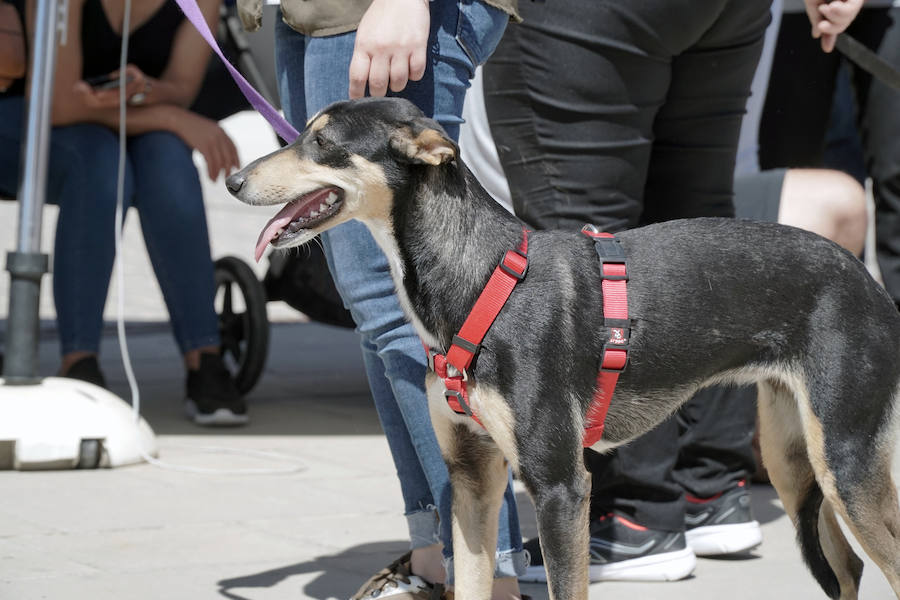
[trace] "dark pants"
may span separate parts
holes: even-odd
[[[579,228],[588,221],[613,232],[648,223],[681,217],[733,216],[733,170],[741,120],[770,14],[768,0],[661,0],[636,3],[612,0],[522,1],[519,7],[525,22],[511,27],[484,71],[485,103],[517,215],[536,228]],[[755,411],[752,390],[740,396],[711,389],[695,399],[675,418],[608,457],[588,452],[587,463],[594,476],[594,511],[622,510],[653,529],[680,530],[684,525],[683,491],[706,497],[729,487],[746,476],[754,463],[750,447]]]
[[[839,52],[823,54],[817,41],[809,37],[809,24],[804,14],[785,14],[781,25],[760,130],[760,164],[763,169],[779,167],[823,167],[829,120],[841,56]],[[858,68],[852,68],[852,83],[855,94],[866,169],[873,181],[876,206],[876,251],[885,286],[896,303],[900,304],[900,94]],[[848,33],[875,51],[894,66],[900,67],[900,8],[864,8],[849,28]]]

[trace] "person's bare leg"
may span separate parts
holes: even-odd
[[[417,548],[411,551],[410,568],[411,572],[429,583],[444,583],[446,576],[442,560],[442,544],[435,544],[430,546]],[[491,600],[521,600],[521,595],[517,578],[513,577],[494,578]],[[451,586],[448,590],[453,591]]]
[[[197,348],[189,351],[184,354],[184,363],[187,370],[197,370],[200,366],[200,357],[202,353],[218,354],[220,350],[218,346],[204,346],[206,347]]]
[[[442,560],[442,551],[443,545],[439,543],[429,546],[412,549],[410,561],[410,569],[413,574],[418,576],[429,583],[444,583],[446,579],[446,575]]]
[[[495,578],[492,589],[491,600],[520,600],[522,596],[518,584],[517,578],[513,577],[505,577],[503,578]]]
[[[830,239],[859,256],[863,250],[867,225],[867,218],[864,189],[854,178],[840,171],[821,169],[791,169],[785,174],[779,209],[778,222],[808,230]]]
[[[98,355],[94,352],[88,351],[75,351],[64,355],[63,355],[59,371],[59,375],[66,375],[75,363],[84,358]]]

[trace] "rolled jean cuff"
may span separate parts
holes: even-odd
[[[95,354],[99,353],[100,340],[88,342],[86,341],[68,341],[60,339],[60,354],[64,356],[71,353],[78,352],[87,352]]]
[[[495,556],[495,566],[494,577],[495,579],[507,577],[519,577],[524,575],[530,559],[526,549],[515,551],[506,551],[498,552]],[[446,584],[451,585],[454,581],[453,557],[445,557],[443,561],[447,577]]]
[[[193,350],[213,346],[219,346],[221,343],[221,339],[218,333],[212,333],[193,337],[192,338],[179,343],[180,349],[183,354]]]
[[[406,517],[409,530],[410,544],[410,548],[415,549],[430,546],[441,543],[439,533],[440,529],[438,516],[436,511],[436,507],[432,506],[427,508],[406,514]]]

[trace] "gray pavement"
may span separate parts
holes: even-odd
[[[264,376],[248,396],[252,424],[238,430],[197,429],[182,417],[183,371],[166,322],[166,315],[132,215],[126,234],[126,318],[129,325],[129,345],[141,391],[142,413],[156,432],[162,460],[174,465],[230,470],[265,469],[288,471],[277,474],[194,474],[144,464],[108,470],[37,472],[0,471],[0,600],[65,599],[327,599],[348,597],[365,578],[405,550],[406,533],[398,482],[369,395],[355,333],[308,322],[298,312],[277,303],[267,305],[273,325],[271,350]],[[801,562],[791,526],[771,488],[759,485],[753,489],[753,509],[763,528],[764,544],[746,559],[700,559],[693,578],[673,583],[604,583],[591,586],[591,598],[693,599],[817,598],[823,596]],[[268,211],[242,206],[228,197],[220,183],[205,182],[214,256],[233,254],[249,261],[257,232],[268,217]],[[250,115],[229,121],[245,161],[274,148],[274,138]],[[41,373],[54,373],[58,358],[48,280],[42,305]],[[103,342],[102,364],[114,392],[129,398],[114,334],[110,329]],[[861,593],[864,599],[891,598],[885,578],[868,560]],[[15,206],[0,201],[0,240],[5,251],[13,246]],[[517,487],[524,535],[535,535],[533,508],[523,491]],[[0,318],[6,317],[8,275],[0,276]],[[524,591],[538,600],[547,599],[546,587],[526,584]],[[48,209],[45,231],[52,232],[54,209]],[[45,232],[45,248],[52,247],[52,235]]]

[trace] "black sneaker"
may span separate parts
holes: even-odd
[[[232,377],[218,354],[201,353],[199,370],[188,370],[186,386],[187,393],[186,408],[187,415],[197,424],[207,426],[231,426],[247,424],[248,420],[246,405],[236,387]]]
[[[105,378],[99,367],[98,359],[96,355],[90,355],[78,360],[68,369],[66,373],[59,375],[62,377],[75,379],[88,382],[108,390]]]
[[[760,545],[762,541],[762,535],[759,523],[752,518],[749,491],[742,480],[737,487],[709,498],[703,499],[686,494],[687,508],[685,520],[687,529],[686,536],[688,543],[697,556],[706,556],[732,554],[746,552]]]
[[[589,578],[591,582],[608,581],[671,581],[683,579],[691,574],[696,564],[696,559],[692,551],[686,545],[684,533],[655,530],[642,526],[619,514],[610,513],[591,523]],[[546,574],[538,541],[534,538],[523,545],[530,555],[531,563],[519,580],[525,582],[546,582]]]

